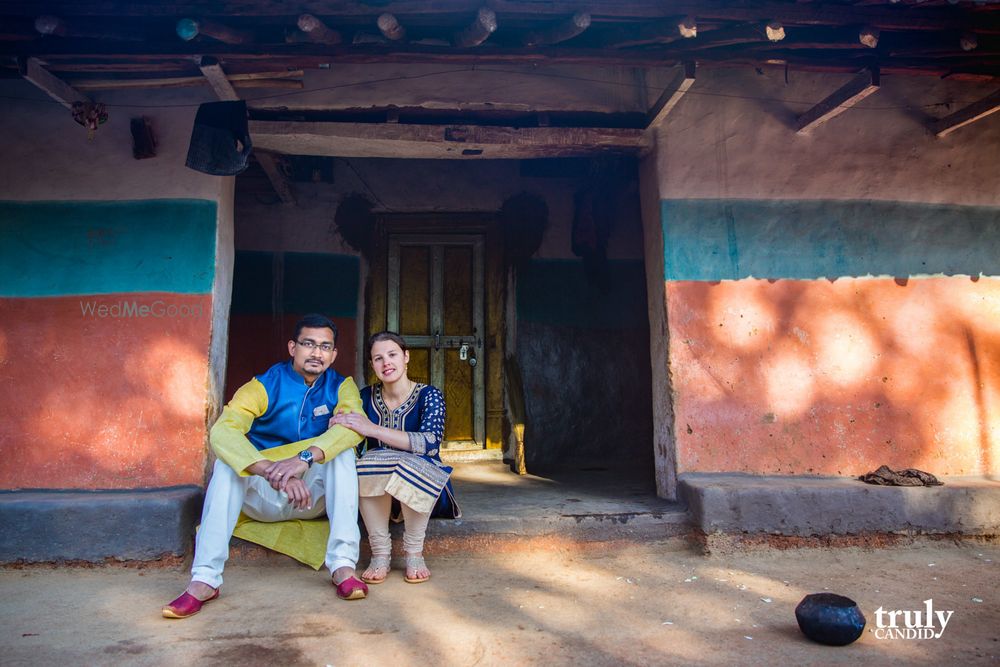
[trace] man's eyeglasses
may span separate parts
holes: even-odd
[[[335,350],[334,344],[328,343],[317,343],[314,341],[307,339],[300,341],[296,341],[296,344],[301,346],[309,350],[319,349],[325,353],[329,353]]]

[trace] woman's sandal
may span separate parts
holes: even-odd
[[[429,570],[427,575],[422,577],[409,577],[409,571],[421,569],[426,571],[427,567],[424,558],[420,555],[413,555],[407,554],[405,557],[405,565],[407,574],[403,578],[408,583],[421,583],[427,581],[430,577]]]
[[[372,556],[368,567],[361,576],[361,580],[368,584],[379,584],[384,582],[391,570],[390,561],[390,556]],[[381,576],[377,575],[381,572]]]

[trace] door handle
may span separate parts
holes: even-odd
[[[435,330],[434,337],[434,341],[433,346],[434,350],[438,350],[440,345],[440,332],[436,331]]]

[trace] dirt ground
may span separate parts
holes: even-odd
[[[434,576],[426,585],[405,584],[398,569],[363,602],[338,601],[325,575],[289,561],[241,562],[228,566],[222,596],[193,618],[173,622],[160,617],[160,606],[181,592],[188,576],[182,567],[34,567],[0,569],[0,664],[7,665],[356,665],[771,665],[988,664],[1000,662],[1000,546],[938,543],[875,550],[843,549],[760,550],[723,556],[703,556],[663,542],[582,552],[559,550],[429,558]],[[805,594],[829,590],[856,599],[869,621],[861,640],[847,647],[826,647],[807,641],[797,628],[793,609]],[[939,640],[877,639],[875,610],[921,610],[930,598],[934,609],[954,612]]]

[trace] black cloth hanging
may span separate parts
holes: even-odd
[[[245,100],[213,102],[201,104],[196,115],[186,162],[186,166],[200,172],[220,176],[238,175],[247,168],[252,146],[248,128],[248,114]]]

